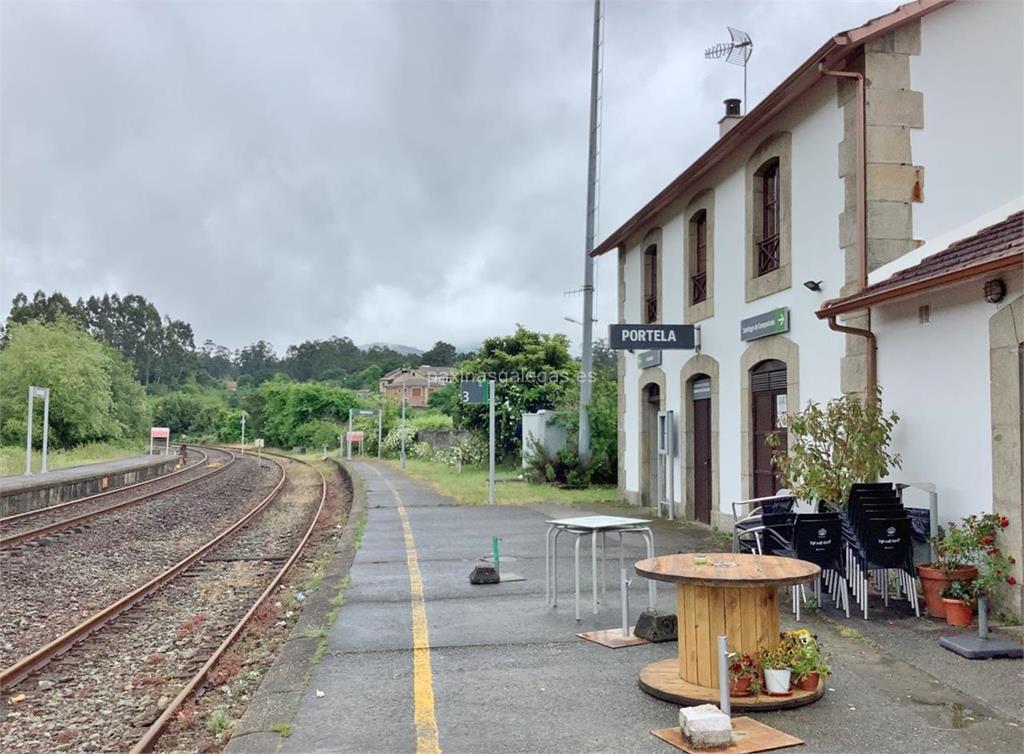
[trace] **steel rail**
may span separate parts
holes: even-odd
[[[232,454],[231,459],[214,470],[201,475],[192,479],[187,479],[170,486],[93,511],[52,523],[41,527],[5,537],[0,537],[0,550],[8,548],[36,538],[62,530],[125,507],[139,503],[212,477],[224,471],[234,463],[237,457]],[[31,512],[38,514],[59,507],[54,507]],[[74,502],[81,502],[89,498],[82,498]],[[194,465],[187,470],[195,469]],[[4,519],[4,524],[9,519]]]
[[[310,537],[322,513],[327,493],[327,481],[322,471],[306,461],[281,454],[268,453],[264,451],[264,455],[274,455],[310,466],[320,475],[322,487],[321,498],[308,528],[289,559],[247,612],[204,664],[171,702],[156,721],[151,725],[131,750],[131,754],[142,754],[150,750],[159,738],[175,713],[181,706],[199,687],[215,664],[239,636],[257,610],[274,592],[290,568],[298,558]]]
[[[197,463],[191,464],[178,470],[142,481],[75,499],[52,505],[0,518],[0,527],[45,513],[62,509],[66,507],[90,501],[161,481],[194,469],[209,460],[209,456],[200,449],[204,459]],[[200,446],[192,446],[198,449]]]
[[[0,689],[5,691],[23,680],[83,640],[90,634],[132,607],[142,599],[160,588],[205,555],[209,551],[243,526],[266,507],[276,496],[285,483],[286,473],[283,465],[271,459],[281,469],[281,476],[273,490],[256,506],[222,532],[177,563],[138,588],[93,615],[41,648],[0,672]]]

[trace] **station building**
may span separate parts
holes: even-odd
[[[1010,517],[1009,548],[1021,559],[1022,373],[1024,369],[1024,220],[1024,81],[1024,5],[1014,2],[919,0],[829,39],[744,117],[730,100],[713,145],[593,251],[618,254],[618,322],[699,325],[699,348],[619,353],[619,495],[635,504],[652,506],[670,497],[679,517],[729,528],[733,501],[773,494],[781,484],[763,437],[781,429],[784,413],[851,392],[863,395],[874,383],[882,386],[884,407],[900,414],[892,448],[904,458],[893,479],[935,484],[941,523],[993,509]],[[672,453],[658,459],[658,414],[671,411]]]

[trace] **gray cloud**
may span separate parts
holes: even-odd
[[[562,293],[579,285],[582,271],[591,4],[584,2],[48,3],[2,2],[2,165],[2,301],[20,290],[59,289],[73,297],[114,290],[143,293],[165,312],[192,322],[198,334],[236,348],[264,336],[282,348],[308,338],[348,335],[358,342],[389,341],[428,346],[437,338],[465,344],[522,324],[578,335],[562,316],[579,317],[581,302]],[[607,7],[601,233],[610,232],[712,142],[723,97],[740,93],[740,70],[703,60],[702,49],[724,37],[727,22],[750,31],[755,41],[750,87],[753,101],[764,95],[829,35],[891,8],[889,1],[849,3],[629,2]],[[598,264],[600,330],[615,315],[613,260]]]

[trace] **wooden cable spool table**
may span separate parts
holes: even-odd
[[[776,593],[778,588],[813,581],[821,573],[818,565],[796,559],[748,554],[708,553],[704,564],[695,563],[697,555],[689,553],[657,557],[635,563],[636,573],[646,578],[675,583],[677,592],[678,657],[652,663],[641,671],[639,684],[644,691],[656,697],[682,705],[719,702],[717,636],[727,635],[729,651],[757,657],[761,649],[773,649],[779,644],[779,621]],[[815,691],[792,690],[790,696],[732,696],[730,702],[733,710],[765,710],[795,707],[816,701],[824,691],[823,678]]]

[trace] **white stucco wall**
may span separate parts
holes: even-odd
[[[842,252],[838,245],[837,219],[844,205],[843,186],[837,175],[837,147],[843,136],[842,113],[836,105],[834,82],[824,81],[749,142],[749,146],[648,227],[662,227],[663,322],[682,323],[689,273],[684,266],[685,204],[699,190],[714,188],[714,316],[700,322],[702,351],[719,362],[719,447],[712,450],[718,454],[721,511],[731,512],[731,502],[747,496],[741,488],[741,453],[750,453],[740,442],[741,412],[751,410],[740,404],[741,379],[740,357],[748,345],[740,340],[740,320],[783,306],[790,307],[790,339],[800,345],[800,398],[822,401],[840,394],[840,360],[845,349],[843,336],[830,330],[813,314],[825,298],[837,296],[844,277]],[[778,130],[792,133],[791,245],[792,287],[749,303],[745,303],[744,268],[746,214],[745,169],[747,159],[762,140]],[[639,491],[639,373],[636,354],[626,354],[625,490]],[[640,322],[641,249],[638,239],[625,258],[626,322]],[[681,416],[680,370],[693,354],[689,351],[664,351],[662,365],[667,384],[666,408]],[[675,457],[676,500],[681,502],[685,485],[680,456]],[[824,281],[822,293],[811,292],[802,285],[805,280]],[[680,453],[692,452],[680,446]]]
[[[921,18],[921,55],[911,57],[911,88],[924,94],[924,129],[910,131],[913,163],[924,167],[924,202],[913,206],[914,237],[928,241],[1024,194],[1024,87],[1022,83],[1024,52],[1020,37],[1024,31],[1024,3],[1015,1],[961,0]]]
[[[992,478],[989,320],[999,309],[1019,295],[1023,286],[1018,273],[1002,276],[1009,290],[1001,306],[984,302],[981,279],[876,307],[872,318],[879,344],[879,381],[883,388],[885,409],[895,410],[901,419],[894,432],[892,449],[902,455],[903,467],[890,476],[895,481],[932,482],[938,487],[940,523],[944,525],[967,514],[992,511]],[[918,311],[921,305],[930,306],[930,324],[919,324]]]

